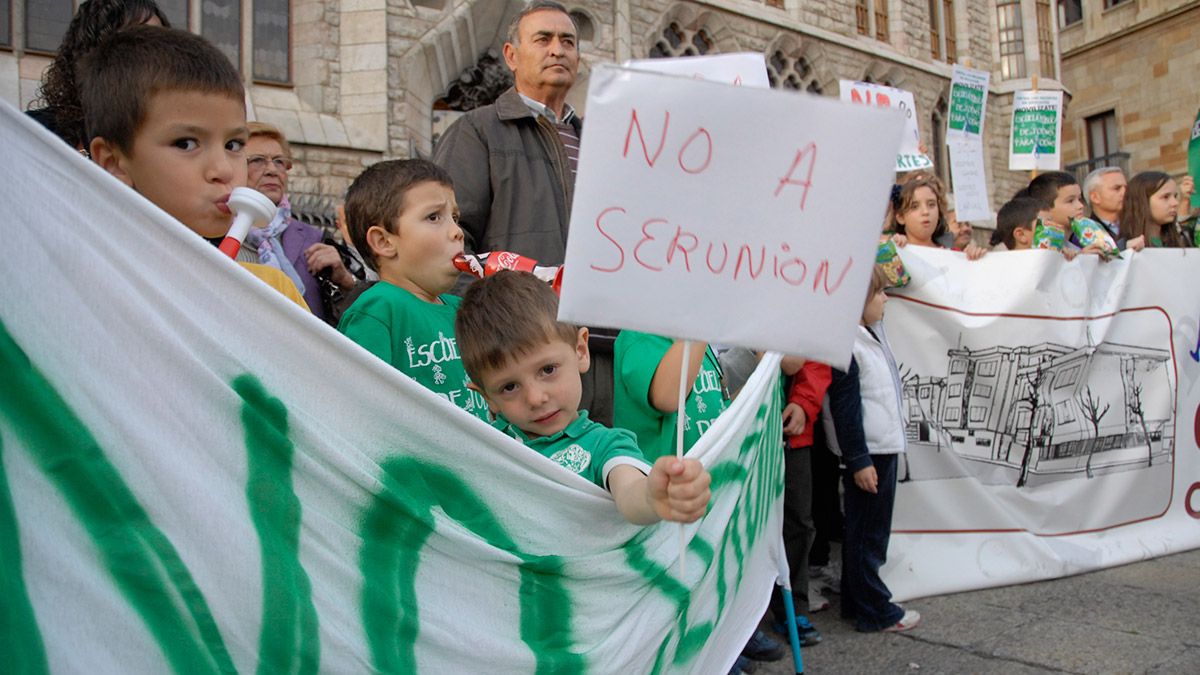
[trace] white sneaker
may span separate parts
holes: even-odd
[[[820,591],[820,586],[814,583],[810,583],[808,595],[810,613],[819,612],[829,608],[830,604],[829,600],[824,597]]]
[[[921,621],[921,614],[915,610],[905,610],[904,614],[900,620],[895,624],[883,629],[883,632],[902,632],[910,630],[918,626]]]

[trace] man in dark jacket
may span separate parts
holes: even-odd
[[[502,94],[495,103],[468,112],[447,130],[434,150],[434,160],[452,175],[468,252],[511,251],[537,260],[543,266],[563,263],[577,163],[581,121],[566,99],[577,74],[579,62],[576,25],[562,4],[538,0],[529,4],[511,23],[503,52],[506,63],[514,74],[515,86]],[[589,410],[590,418],[610,426],[612,422],[612,347],[615,336],[611,331],[593,328],[589,342],[593,363],[584,378],[583,408]]]
[[[576,28],[565,8],[556,2],[533,2],[517,16],[510,28],[503,56],[515,75],[515,86],[502,94],[495,103],[469,112],[447,130],[434,151],[434,160],[453,176],[468,251],[508,250],[536,259],[545,266],[563,263],[578,150],[581,122],[565,99],[575,80],[579,62]]]

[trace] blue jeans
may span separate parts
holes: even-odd
[[[877,494],[870,494],[858,488],[850,471],[843,471],[844,489],[845,535],[842,550],[842,617],[854,619],[857,630],[864,632],[875,632],[896,624],[903,616],[905,610],[890,601],[891,593],[879,576],[879,571],[885,562],[890,535],[896,487],[898,455],[870,455],[878,476]]]

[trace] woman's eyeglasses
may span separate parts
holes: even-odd
[[[291,159],[283,156],[269,157],[261,155],[255,155],[247,158],[248,169],[259,171],[265,170],[269,162],[279,171],[284,172],[289,171],[292,167],[292,163]]]

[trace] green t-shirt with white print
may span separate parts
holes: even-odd
[[[454,322],[461,298],[446,294],[439,296],[440,303],[425,302],[407,290],[381,280],[363,293],[342,316],[338,329],[349,338],[437,394],[484,421],[489,421],[487,404],[481,395],[467,387],[469,380],[461,361],[454,332]]]
[[[634,432],[647,461],[652,462],[663,455],[675,455],[676,413],[666,414],[654,408],[650,400],[650,385],[659,364],[673,343],[671,339],[638,331],[622,330],[614,345],[614,425]],[[724,391],[719,361],[711,348],[706,346],[704,360],[685,402],[684,451],[689,450],[730,403]]]

